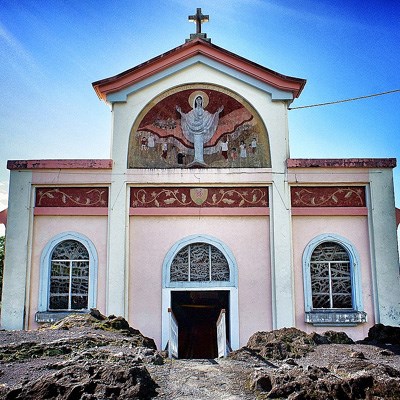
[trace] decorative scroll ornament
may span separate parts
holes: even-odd
[[[365,194],[365,187],[339,187],[291,187],[291,201],[293,207],[366,207]]]
[[[35,206],[38,207],[108,207],[108,188],[92,188],[74,187],[52,188],[48,187],[46,188],[38,188],[36,192],[36,197]]]
[[[268,187],[250,187],[228,188],[196,188],[180,187],[167,189],[159,188],[131,188],[131,207],[137,208],[166,207],[218,207],[222,208],[233,207],[268,207]]]

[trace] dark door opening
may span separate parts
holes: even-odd
[[[188,359],[197,358],[214,358],[218,357],[216,323],[222,309],[226,310],[227,339],[229,340],[229,291],[222,290],[220,291],[175,291],[171,292],[171,308],[177,320],[179,329],[178,348],[179,358],[184,358]]]

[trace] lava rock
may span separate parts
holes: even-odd
[[[386,345],[384,344],[400,345],[400,327],[396,327],[380,324],[376,324],[370,328],[368,333],[368,337],[364,339],[363,343],[371,343],[377,345]]]
[[[155,390],[157,386],[144,366],[134,366],[122,365],[119,363],[103,363],[96,360],[82,365],[70,365],[52,374],[20,386],[2,394],[6,400],[27,400],[48,399],[61,400],[84,399],[90,400],[101,399],[117,399],[121,398],[130,399],[152,399],[156,394]]]

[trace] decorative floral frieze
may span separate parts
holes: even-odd
[[[103,187],[90,188],[86,187],[60,187],[56,188],[52,187],[47,187],[43,188],[37,188],[35,206],[38,207],[108,207],[108,187]]]
[[[334,186],[336,187],[291,187],[291,201],[292,207],[366,207],[365,192],[365,187],[353,186],[340,187]]]
[[[146,207],[148,208],[157,207],[161,208],[170,207],[217,207],[221,208],[234,207],[268,207],[268,187],[243,187],[229,188],[225,187],[196,188],[183,187],[167,188],[156,188],[131,188],[130,205],[134,208]]]

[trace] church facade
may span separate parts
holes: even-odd
[[[121,315],[145,335],[154,338],[160,349],[166,348],[169,338],[171,310],[175,316],[179,329],[179,352],[182,357],[214,354],[209,348],[214,347],[216,321],[222,309],[226,311],[226,338],[233,350],[243,346],[254,332],[294,326],[305,331],[342,330],[354,339],[364,338],[372,324],[400,325],[400,287],[392,170],[396,165],[396,159],[291,159],[289,151],[288,106],[300,94],[306,82],[302,79],[285,76],[216,46],[201,33],[192,36],[185,44],[116,76],[92,83],[97,95],[112,108],[112,138],[111,159],[99,160],[9,160],[10,185],[3,298],[1,321],[3,329],[32,329],[44,322],[54,321],[71,312],[83,312],[95,307],[105,314]]]

